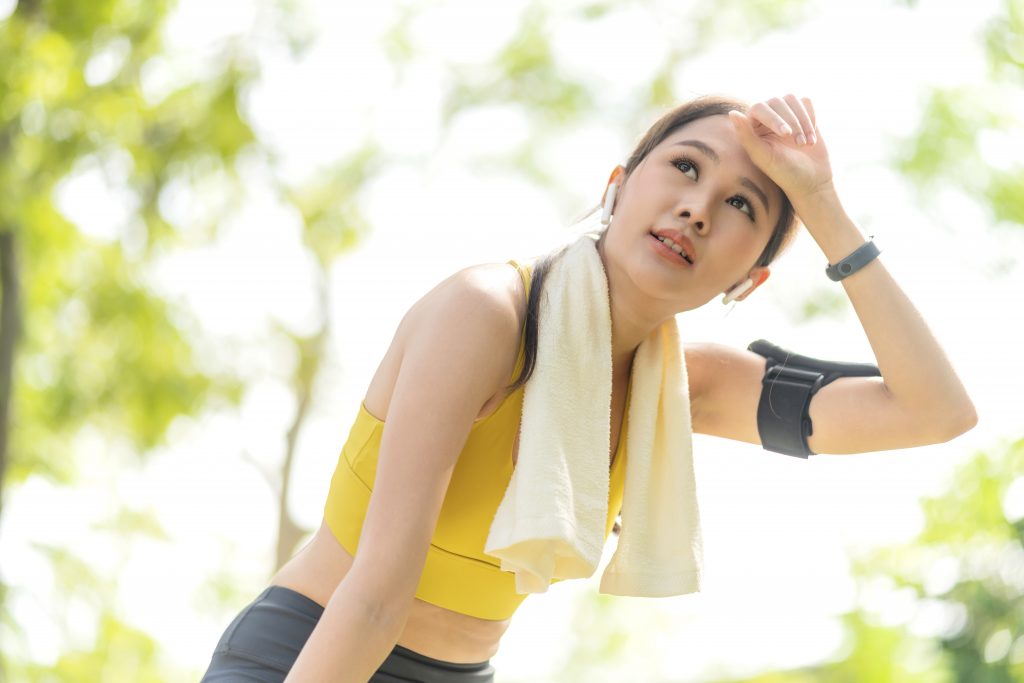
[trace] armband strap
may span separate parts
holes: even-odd
[[[813,454],[807,443],[807,437],[814,433],[809,413],[809,406],[812,397],[820,388],[843,376],[881,376],[879,367],[868,363],[850,363],[827,361],[793,353],[762,339],[750,343],[747,349],[767,358],[757,416],[758,429],[763,449],[803,458]]]

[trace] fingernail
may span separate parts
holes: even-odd
[[[806,143],[806,139],[804,135],[800,133],[796,135],[796,140],[799,145],[803,145]]]
[[[812,131],[809,135],[809,137],[811,144],[815,144],[816,142],[816,136]]]
[[[792,129],[789,125],[784,123],[783,125],[782,123],[781,130],[783,135],[788,135],[792,133]]]

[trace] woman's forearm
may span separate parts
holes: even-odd
[[[845,289],[871,345],[885,385],[893,399],[941,432],[961,433],[977,423],[976,411],[963,385],[921,315],[884,266],[884,253],[840,282]],[[831,264],[838,262],[868,240],[845,212],[833,188],[794,204],[797,213]]]
[[[402,632],[407,613],[401,614],[376,609],[364,600],[365,590],[346,577],[335,591],[314,630],[304,646],[286,679],[286,683],[367,683],[393,649]]]

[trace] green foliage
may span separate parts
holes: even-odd
[[[1024,577],[1020,574],[1024,563],[1024,518],[1008,519],[1004,506],[1009,486],[1024,479],[1024,438],[991,453],[981,452],[957,469],[949,487],[943,494],[921,501],[926,523],[918,538],[906,547],[887,549],[859,558],[855,564],[857,576],[868,577],[881,574],[890,577],[895,585],[911,587],[917,595],[962,608],[967,614],[959,629],[939,637],[939,644],[949,657],[957,681],[1024,681]],[[940,560],[954,564],[958,579],[951,587],[929,590],[929,573]],[[1005,653],[995,661],[987,661],[993,654],[993,637],[1005,638],[1001,631],[1008,631],[1009,643],[1015,643],[1016,661]]]
[[[208,398],[239,402],[243,385],[234,377],[212,377],[199,371],[186,332],[174,323],[170,305],[143,285],[138,265],[126,263],[122,251],[115,246],[90,244],[71,230],[64,235],[69,249],[52,243],[44,250],[56,252],[53,258],[69,262],[68,269],[54,269],[48,264],[29,259],[25,268],[29,304],[25,337],[15,387],[15,400],[20,412],[19,428],[11,432],[13,457],[8,481],[18,483],[32,473],[45,473],[64,484],[74,479],[73,459],[67,457],[72,437],[87,424],[110,435],[124,438],[140,455],[163,442],[168,425],[179,415],[196,414]]]
[[[862,590],[868,586],[888,586],[888,591],[909,590],[917,597],[919,610],[926,604],[947,606],[947,614],[963,613],[964,618],[945,624],[930,624],[939,634],[930,638],[913,634],[906,625],[880,626],[872,613],[862,610],[842,615],[847,637],[842,659],[812,667],[731,680],[727,683],[791,683],[795,681],[813,683],[954,683],[1019,683],[1024,680],[1024,564],[1024,518],[1008,519],[1003,507],[1010,485],[1024,481],[1024,438],[989,453],[980,452],[957,469],[944,493],[921,500],[926,524],[916,539],[906,545],[873,550],[853,558],[853,572]],[[944,584],[935,572],[940,566],[955,566],[955,579]]]
[[[172,3],[131,0],[23,0],[0,26],[0,178],[6,197],[0,205],[0,230],[15,235],[23,330],[12,370],[12,417],[1,484],[9,490],[35,475],[68,487],[79,480],[78,439],[87,433],[135,459],[111,464],[133,468],[167,440],[170,426],[181,416],[197,415],[213,406],[239,404],[246,382],[235,374],[202,371],[197,355],[198,327],[187,310],[155,291],[147,282],[150,261],[196,235],[209,239],[222,219],[239,204],[243,191],[234,166],[241,157],[268,158],[240,110],[241,94],[256,75],[253,59],[237,45],[228,45],[206,71],[155,96],[144,85],[145,70],[163,58],[162,28]],[[25,636],[8,609],[8,601],[38,599],[21,586],[2,587],[3,665],[13,680],[168,680],[172,670],[160,660],[158,643],[123,621],[116,611],[116,579],[97,575],[90,561],[66,549],[37,545],[33,551],[45,558],[55,577],[49,591],[62,605],[82,604],[96,623],[95,645],[71,643],[71,634],[62,630],[61,657],[52,665],[28,661],[28,648],[13,645]],[[104,226],[104,239],[87,236],[62,213],[57,201],[65,184],[89,172],[104,179],[112,195],[104,201],[124,204],[124,224]],[[343,211],[337,196],[314,206],[309,242],[324,259],[352,245],[367,225],[353,210]],[[174,183],[197,187],[215,181],[223,198],[220,214],[208,214],[190,235],[162,215],[159,199]],[[167,537],[152,510],[120,508],[94,529],[109,535],[116,552],[126,553],[132,542]],[[363,158],[352,171],[339,173],[338,182],[352,181],[344,200],[350,200],[373,167]],[[51,622],[60,627],[63,615],[49,614]],[[340,229],[333,241],[326,231]]]
[[[576,633],[586,633],[588,637],[576,639],[571,650],[567,652],[563,666],[569,677],[577,679],[583,676],[588,669],[599,670],[620,658],[625,653],[632,629],[630,624],[616,615],[616,597],[597,593],[579,603],[572,621],[572,631]]]
[[[798,314],[790,315],[792,319],[805,323],[820,317],[839,319],[845,318],[851,310],[851,306],[847,297],[834,289],[823,287],[816,287],[814,291],[799,303],[800,308]]]
[[[210,81],[190,83],[154,105],[144,99],[139,78],[142,65],[160,52],[159,28],[168,4],[108,0],[95,3],[57,2],[21,3],[14,15],[0,26],[0,63],[4,64],[0,109],[3,113],[2,136],[12,152],[0,159],[0,178],[16,201],[4,202],[0,210],[0,227],[20,236],[25,321],[13,392],[20,416],[11,435],[8,484],[17,484],[33,471],[67,483],[75,476],[70,441],[87,424],[124,439],[141,454],[159,444],[175,416],[194,413],[210,400],[238,401],[242,387],[236,378],[207,376],[197,370],[184,330],[171,320],[187,318],[142,283],[143,261],[132,257],[119,243],[105,244],[85,238],[56,209],[53,198],[58,186],[69,174],[90,164],[120,180],[138,208],[134,230],[142,232],[143,257],[163,241],[176,239],[157,209],[159,193],[179,169],[213,156],[225,169],[254,136],[237,109],[238,94],[248,75],[229,60]],[[88,64],[112,44],[123,45],[121,65],[108,81],[89,83]]]
[[[170,664],[162,659],[158,643],[145,633],[124,622],[108,611],[101,614],[97,628],[97,647],[80,649],[64,653],[52,665],[15,661],[9,670],[10,679],[27,683],[45,683],[81,681],[133,681],[141,683],[164,683],[179,677],[169,677]]]
[[[47,557],[53,580],[37,582],[36,589],[53,595],[53,601],[46,604],[50,611],[46,615],[58,629],[61,641],[60,653],[54,662],[41,663],[30,660],[23,654],[30,650],[29,641],[42,635],[27,633],[13,619],[11,614],[5,611],[0,629],[4,644],[0,659],[10,680],[41,683],[81,681],[118,681],[123,680],[160,682],[184,679],[172,663],[167,661],[158,643],[147,634],[123,620],[114,606],[118,585],[116,575],[106,575],[94,569],[90,563],[62,547],[36,544],[36,550]],[[115,534],[122,534],[141,524],[147,527],[147,534],[160,531],[150,515],[127,512],[127,516],[134,517],[125,528],[113,527],[109,530]],[[94,638],[85,638],[70,627],[72,613],[80,629],[83,613],[88,613]],[[18,589],[11,594],[35,606],[42,596]],[[124,564],[123,556],[117,564]]]
[[[719,44],[724,41],[753,41],[774,30],[785,30],[802,21],[814,11],[814,4],[806,0],[716,0],[699,5],[693,35],[701,37],[702,44]]]
[[[520,103],[543,125],[566,125],[576,121],[595,104],[592,94],[582,83],[572,80],[559,70],[551,48],[547,13],[538,5],[532,5],[522,14],[519,30],[509,44],[503,47],[493,64],[482,68],[455,68],[455,83],[442,108],[442,122],[447,126],[458,111],[478,105],[515,102]]]
[[[986,28],[985,41],[990,67],[994,77],[1017,81],[1018,85],[1024,85],[1024,4],[1019,0],[1005,0],[1006,15],[993,17]]]
[[[980,184],[989,182],[988,166],[979,158],[976,144],[978,133],[981,129],[1001,127],[1009,122],[1004,115],[995,111],[998,105],[993,92],[964,87],[953,89],[933,91],[925,104],[920,129],[914,138],[903,143],[893,159],[896,168],[910,179],[926,184],[948,176],[950,167],[955,167],[958,184],[964,183],[963,188],[977,192]],[[976,174],[981,174],[981,180],[972,180]]]
[[[897,629],[871,624],[862,613],[854,612],[841,617],[847,636],[847,648],[840,660],[819,665],[782,671],[771,671],[739,679],[717,679],[715,683],[952,683],[954,679],[944,665],[943,654],[923,640],[909,639]]]
[[[324,268],[341,253],[354,247],[362,236],[369,232],[369,223],[359,210],[358,195],[365,183],[382,168],[383,162],[379,150],[370,145],[349,156],[333,169],[318,176],[305,186],[286,190],[288,199],[300,213],[305,227],[303,239]]]
[[[67,485],[77,480],[75,442],[85,430],[94,430],[140,459],[165,442],[174,419],[240,400],[246,379],[200,370],[195,349],[198,332],[187,310],[155,293],[145,282],[148,262],[174,248],[210,238],[243,197],[235,164],[244,157],[272,166],[273,160],[241,112],[242,93],[258,75],[253,57],[236,45],[227,46],[211,71],[156,97],[143,87],[143,75],[164,53],[161,30],[172,3],[167,0],[22,0],[13,15],[0,23],[0,178],[6,198],[0,205],[0,230],[17,235],[25,321],[16,364],[6,487],[18,486],[34,473]],[[964,578],[939,598],[963,604],[972,618],[962,632],[937,642],[909,637],[903,629],[877,626],[865,613],[846,614],[850,654],[837,662],[793,672],[764,674],[757,681],[1023,681],[1019,667],[985,664],[986,647],[1004,630],[1019,639],[1020,595],[1006,564],[1018,559],[1023,522],[1006,523],[997,504],[1008,476],[1022,473],[1018,443],[1011,458],[973,463],[949,497],[924,502],[929,524],[915,548],[891,549],[863,563],[864,574],[886,573],[894,582],[923,592],[925,567],[938,551],[963,560]],[[530,120],[530,144],[497,161],[540,183],[561,201],[560,182],[546,171],[537,151],[593,114],[600,93],[559,69],[547,9],[537,2],[522,15],[518,32],[489,65],[453,67],[441,119],[446,126],[463,110],[490,104],[519,104]],[[154,641],[116,614],[116,582],[67,549],[38,545],[54,575],[52,588],[63,606],[77,600],[90,606],[96,627],[95,647],[75,643],[50,665],[26,661],[23,635],[9,612],[3,611],[4,661],[12,680],[178,680]],[[989,201],[1001,219],[1024,224],[1020,171],[993,171],[977,156],[976,131],[1021,124],[996,92],[939,91],[930,99],[919,136],[905,144],[896,165],[920,184],[949,178]],[[676,101],[674,73],[685,59],[724,39],[749,41],[799,21],[812,5],[804,0],[720,0],[698,4],[685,15],[690,39],[660,66],[629,115],[638,128]],[[323,271],[339,253],[354,246],[371,227],[358,208],[359,192],[384,163],[380,151],[369,144],[302,187],[275,186],[302,218],[304,242]],[[107,242],[83,235],[54,202],[63,181],[97,169],[122,196],[130,217]],[[575,643],[564,668],[565,680],[583,680],[636,644],[628,639],[612,597],[598,595],[579,607],[575,626],[590,636]],[[994,70],[1019,88],[1022,31],[1020,0],[1007,0],[1007,16],[992,23],[987,38]],[[176,183],[195,189],[216,182],[224,204],[192,226],[177,225],[160,210],[160,198]],[[167,537],[151,510],[119,510],[96,528],[129,544],[135,539]],[[409,27],[419,11],[408,5],[385,38],[386,52],[399,69],[419,55]],[[318,334],[302,336],[279,330],[299,352],[296,384],[309,387],[318,369]],[[240,604],[246,596],[233,577],[221,571],[196,596],[201,604]],[[299,0],[272,0],[293,53],[309,45],[309,27],[288,19]],[[837,315],[846,299],[817,297],[804,316]],[[578,10],[582,20],[603,20],[622,6],[598,1]],[[925,652],[926,665],[911,671],[900,662]],[[105,60],[113,65],[100,75],[96,65]],[[959,163],[973,158],[967,174]]]
[[[614,9],[616,5],[610,2],[595,2],[577,9],[579,15],[586,20],[595,20],[601,18]]]
[[[996,168],[985,159],[977,143],[982,132],[1007,133],[1024,129],[1024,118],[1018,105],[1024,86],[1024,4],[1018,0],[1003,0],[1003,12],[992,18],[985,31],[984,40],[993,84],[986,87],[960,87],[934,90],[928,97],[919,129],[914,135],[894,145],[892,163],[925,194],[942,182],[957,188],[990,209],[994,219],[1024,226],[1024,200],[1021,192],[1024,170],[1018,161],[1010,168]]]
[[[559,66],[552,46],[560,39],[552,18],[556,13],[547,3],[531,3],[520,17],[518,31],[489,64],[450,67],[451,83],[440,112],[443,126],[449,126],[459,112],[486,105],[517,103],[530,121],[529,143],[498,158],[479,162],[481,169],[496,167],[513,170],[549,192],[552,201],[563,204],[568,212],[576,209],[578,201],[568,197],[561,179],[552,175],[540,155],[558,137],[594,115],[602,106],[599,92],[590,80],[570,74]],[[692,55],[700,55],[723,41],[754,40],[770,31],[792,26],[808,14],[812,5],[808,0],[760,0],[754,4],[743,0],[719,0],[686,5],[673,16],[670,5],[659,11],[659,19],[677,23],[684,40],[673,46],[664,62],[656,67],[649,83],[620,123],[629,130],[642,130],[665,110],[680,103],[673,86],[677,71]],[[387,37],[388,51],[404,64],[417,49],[408,32],[408,24],[415,14],[407,10]],[[614,21],[614,12],[634,6],[645,7],[644,3],[614,3],[594,2],[577,8],[571,15],[583,21]]]
[[[995,220],[1024,225],[1024,194],[1021,190],[1024,186],[1024,168],[1000,173],[994,174],[984,191],[984,198],[992,210]]]
[[[648,107],[655,109],[668,109],[677,104],[672,86],[673,74],[671,68],[663,67],[659,72],[655,74],[651,82],[649,92]]]

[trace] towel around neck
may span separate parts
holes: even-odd
[[[537,363],[524,391],[517,465],[491,526],[484,551],[500,560],[502,570],[514,572],[518,593],[546,592],[553,578],[585,578],[593,575],[601,558],[608,510],[612,375],[611,323],[608,281],[593,232],[576,239],[552,265],[540,300]],[[653,597],[699,592],[704,558],[692,452],[692,432],[686,368],[675,317],[650,332],[634,354],[626,447],[628,455],[618,546],[601,578],[601,593]]]

